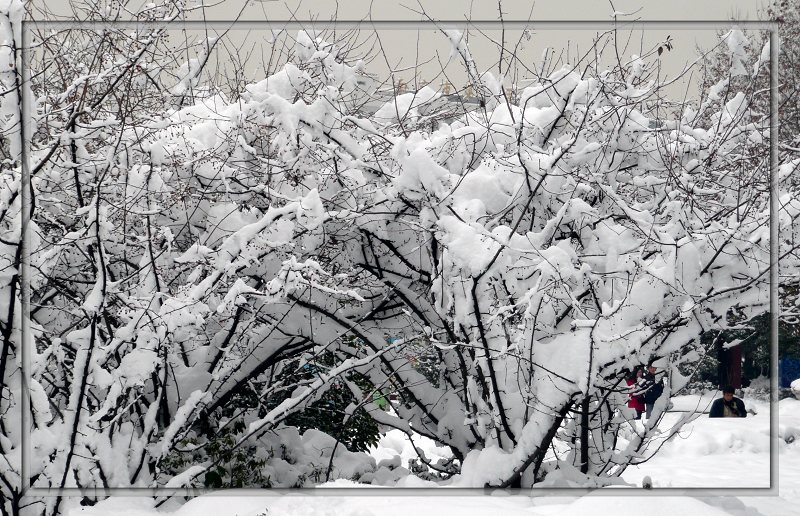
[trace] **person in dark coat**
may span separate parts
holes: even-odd
[[[626,383],[632,390],[629,394],[629,400],[627,406],[635,410],[637,420],[640,420],[645,408],[644,400],[642,395],[635,393],[639,390],[636,386],[637,382],[641,379],[643,372],[641,366],[637,366],[631,375],[626,378]]]
[[[645,414],[647,419],[650,419],[655,402],[660,398],[664,390],[663,377],[658,378],[656,367],[650,365],[647,372],[644,373],[639,383],[637,394],[642,395],[645,406]]]
[[[734,396],[734,387],[729,385],[723,389],[723,397],[715,400],[712,404],[709,415],[709,417],[746,417],[746,411],[744,403],[740,398]]]

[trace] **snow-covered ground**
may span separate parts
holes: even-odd
[[[453,497],[446,488],[433,489],[430,495],[392,495],[366,487],[356,495],[330,494],[323,489],[281,496],[258,496],[222,493],[199,497],[178,508],[159,513],[153,507],[153,502],[145,498],[112,498],[93,507],[72,510],[72,516],[152,516],[166,513],[175,516],[213,515],[262,516],[280,515],[315,516],[380,516],[429,514],[466,516],[495,514],[514,515],[608,515],[618,516],[646,514],[650,516],[682,514],[692,515],[779,516],[800,515],[800,400],[786,399],[779,403],[780,496],[759,496],[737,497],[735,491],[724,497],[664,496],[656,490],[641,496],[608,496],[608,491],[584,497],[511,495],[501,491],[488,496],[477,490],[472,493],[459,492]],[[770,466],[769,447],[769,404],[746,399],[746,404],[757,412],[744,419],[710,419],[705,415],[692,422],[653,459],[641,465],[629,468],[623,476],[626,481],[640,486],[644,476],[650,476],[655,487],[768,487]],[[373,452],[377,460],[391,460],[405,464],[416,455],[401,432],[389,432]],[[673,411],[704,408],[710,400],[696,396],[686,396],[674,399]],[[430,459],[444,456],[447,452],[432,441],[422,439],[417,444]],[[409,477],[400,482],[400,486],[417,487],[434,484]],[[340,480],[322,487],[364,487]],[[667,415],[666,425],[678,413]]]
[[[640,486],[645,476],[650,476],[654,487],[702,487],[706,488],[729,487],[768,488],[770,483],[770,431],[769,426],[770,408],[768,403],[745,399],[747,409],[755,411],[746,418],[719,418],[711,419],[704,415],[689,424],[652,459],[642,465],[629,467],[622,476],[626,480]],[[663,426],[669,426],[680,417],[680,411],[707,411],[714,396],[681,396],[673,401],[672,413],[665,415]],[[794,426],[799,426],[796,420]]]

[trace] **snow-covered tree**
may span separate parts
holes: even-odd
[[[743,108],[762,118],[769,116],[771,108],[770,66],[750,66],[750,63],[764,63],[770,60],[771,43],[769,31],[733,30],[719,33],[720,38],[718,46],[703,51],[702,73],[699,87],[701,92],[711,91],[717,94],[708,98],[714,109],[727,102],[739,91],[745,92],[748,103]],[[800,56],[800,4],[783,0],[776,0],[767,4],[759,14],[763,19],[777,22],[775,33],[779,38],[777,66],[773,68],[777,79],[778,153],[776,157],[784,187],[797,191],[797,168],[800,163],[800,112],[798,112]],[[799,313],[797,307],[800,279],[796,267],[780,267],[779,291],[780,307],[780,337],[781,354],[790,351],[793,334],[797,334]],[[751,347],[758,338],[764,321],[752,320],[739,324],[748,332],[731,339],[735,333],[724,334],[716,332],[705,337],[717,341],[718,352],[723,353],[722,340],[743,340]],[[769,139],[759,142],[752,142],[755,147],[750,153],[754,156],[766,156],[769,152]],[[738,168],[745,172],[741,180],[747,185],[747,176],[754,167],[753,161],[742,160]],[[761,340],[760,353],[768,355],[768,335]],[[790,232],[785,232],[788,244],[795,236]]]
[[[663,434],[656,430],[672,395],[687,381],[676,368],[702,355],[701,332],[726,328],[731,311],[753,316],[767,310],[769,254],[768,157],[753,152],[767,135],[768,119],[748,109],[748,92],[734,93],[721,106],[705,99],[698,107],[669,101],[668,82],[657,74],[657,48],[606,68],[601,54],[613,51],[613,33],[603,33],[583,58],[549,72],[532,69],[533,84],[507,96],[503,78],[480,70],[461,32],[443,30],[481,102],[455,105],[432,87],[386,97],[341,34],[277,34],[285,51],[265,76],[230,95],[203,81],[202,65],[215,40],[205,38],[185,49],[198,55],[182,66],[168,49],[168,27],[137,30],[64,30],[38,33],[30,83],[22,86],[15,66],[3,74],[3,177],[0,209],[4,268],[0,314],[3,329],[2,462],[0,474],[5,512],[19,510],[22,433],[30,449],[30,484],[39,487],[303,486],[338,478],[388,484],[397,477],[319,430],[300,431],[290,422],[333,388],[351,391],[342,426],[364,408],[377,423],[434,439],[452,449],[455,461],[419,460],[433,471],[476,486],[601,485],[615,482],[627,465],[647,460],[691,415]],[[656,362],[668,374],[667,388],[646,426],[632,420],[624,378],[637,366]],[[28,241],[30,313],[23,313],[21,232],[19,100],[25,86],[35,102],[26,130],[30,177]],[[13,2],[0,15],[10,63],[17,63],[21,4]],[[26,345],[31,365],[25,385],[32,405],[28,428],[21,428],[21,347]],[[782,192],[780,225],[791,232],[800,206],[790,192]],[[159,20],[184,16],[180,2],[149,8]],[[399,396],[394,414],[381,411],[373,400],[391,392]],[[58,512],[60,498],[36,500],[42,513]],[[426,358],[426,370],[414,364],[407,345]],[[786,240],[780,252],[791,258],[793,240]],[[31,326],[27,343],[19,338],[23,323]]]
[[[747,63],[769,61],[770,35],[768,31],[737,32],[721,33],[720,44],[704,53],[703,64],[703,75],[699,85],[702,91],[721,81],[732,86],[729,91],[752,90],[750,97],[751,108],[766,116],[770,107],[769,72],[768,66],[745,70],[741,68]],[[798,72],[800,68],[800,48],[797,43],[800,36],[800,7],[797,3],[786,0],[775,0],[759,13],[764,19],[777,22],[777,33],[780,39],[777,72],[779,83],[778,113],[781,123],[779,141],[782,161],[796,159],[799,151],[795,149],[800,137],[800,114],[797,109],[800,92]]]

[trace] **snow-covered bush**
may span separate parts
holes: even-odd
[[[669,102],[654,50],[608,68],[600,64],[613,35],[602,35],[587,58],[535,76],[535,83],[509,97],[501,87],[506,79],[479,72],[462,35],[446,30],[481,102],[455,107],[431,87],[381,100],[365,65],[339,41],[300,31],[279,67],[231,97],[200,83],[200,62],[169,68],[162,66],[164,32],[145,29],[88,41],[81,32],[62,31],[53,63],[65,76],[37,75],[29,87],[36,104],[30,130],[29,280],[30,314],[22,313],[20,232],[21,202],[17,99],[22,87],[4,81],[3,114],[10,155],[2,167],[2,259],[6,265],[0,309],[3,327],[2,496],[12,508],[20,494],[20,345],[29,350],[31,483],[38,487],[258,485],[288,487],[341,478],[365,481],[392,475],[315,428],[301,433],[290,420],[320,400],[332,386],[349,388],[352,402],[338,415],[343,426],[362,408],[380,424],[449,445],[456,460],[435,465],[421,455],[411,469],[449,476],[460,462],[462,479],[476,486],[527,486],[562,475],[591,486],[614,482],[627,465],[647,459],[689,416],[660,436],[654,430],[672,394],[686,383],[677,366],[698,359],[702,332],[726,329],[731,311],[751,317],[766,310],[769,257],[768,161],[755,153],[767,133],[767,120],[748,109],[748,92],[733,92],[718,110]],[[657,360],[669,379],[646,427],[631,422],[625,378],[634,368]],[[781,192],[781,227],[791,230],[800,207],[791,192]],[[378,409],[371,391],[397,394],[396,416]],[[42,512],[58,512],[60,498],[41,500]],[[414,366],[412,357],[437,358],[437,368]],[[18,337],[23,321],[31,325],[27,343]],[[182,3],[166,3],[178,18]],[[428,349],[408,352],[407,341]],[[708,94],[719,97],[723,83]]]
[[[742,388],[742,396],[746,397],[750,399],[755,399],[760,401],[769,402],[771,398],[771,391],[770,378],[764,375],[754,378],[747,387]]]

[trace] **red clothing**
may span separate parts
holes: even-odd
[[[636,410],[643,411],[645,410],[645,405],[644,401],[642,397],[637,395],[629,394],[628,407]],[[632,378],[627,378],[626,382],[628,386],[632,386],[636,384],[636,380]]]

